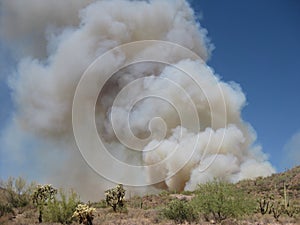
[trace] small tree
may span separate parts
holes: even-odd
[[[43,221],[43,214],[44,206],[53,199],[55,195],[57,192],[58,191],[49,184],[47,185],[37,185],[36,189],[33,194],[32,199],[33,199],[33,203],[38,207],[39,213],[39,223],[42,223]]]
[[[253,200],[240,190],[238,189],[232,184],[215,180],[215,181],[208,183],[199,185],[199,186],[196,192],[197,193],[195,197],[192,201],[192,203],[197,210],[202,213],[207,220],[209,220],[209,217],[213,217],[213,219],[219,222],[229,217],[238,217],[253,212],[255,208],[255,203]]]
[[[83,223],[85,225],[92,225],[93,217],[94,219],[93,213],[96,209],[89,206],[85,204],[78,204],[78,205],[75,210],[72,217],[78,219],[80,224]]]
[[[122,184],[118,184],[115,188],[105,191],[106,201],[107,204],[113,208],[114,212],[116,212],[117,208],[117,207],[122,208],[124,207],[125,193],[125,189],[124,189]]]

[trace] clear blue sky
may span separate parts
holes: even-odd
[[[248,103],[243,112],[243,118],[253,126],[257,133],[258,138],[257,142],[263,146],[263,151],[269,155],[271,162],[280,172],[290,165],[284,163],[285,153],[283,148],[293,135],[300,131],[300,42],[300,0],[229,0],[225,1],[215,0],[192,0],[192,6],[200,18],[201,25],[207,29],[212,42],[216,47],[208,64],[226,81],[234,81],[240,84],[247,97]],[[14,64],[8,51],[0,42],[0,133],[11,116],[13,107],[7,82],[7,74],[11,72]],[[0,158],[0,169],[3,170],[3,162]]]
[[[216,47],[208,64],[226,81],[234,81],[240,84],[246,95],[248,103],[243,112],[243,116],[256,130],[259,142],[263,147],[263,151],[270,155],[270,160],[279,172],[289,166],[284,163],[285,154],[284,146],[293,135],[300,130],[300,5],[300,0],[249,0],[245,1],[233,0],[220,1],[216,0],[193,0],[192,5],[197,14],[201,17],[200,24],[208,30],[209,36]]]

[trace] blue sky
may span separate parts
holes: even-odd
[[[300,92],[300,62],[300,2],[296,0],[249,0],[245,1],[231,0],[224,1],[210,0],[193,0],[192,6],[199,17],[201,25],[208,30],[208,35],[215,46],[212,56],[208,63],[224,81],[234,81],[240,84],[246,95],[248,104],[243,111],[243,118],[253,126],[258,136],[257,142],[263,146],[263,151],[269,155],[271,162],[279,172],[292,166],[286,159],[287,146],[296,147],[288,142],[300,130],[300,106],[299,102]],[[7,84],[7,75],[12,72],[14,62],[6,47],[0,44],[0,134],[12,115],[13,105],[11,99],[11,94]],[[4,162],[4,157],[1,155],[0,162],[1,177],[4,167],[9,162]],[[294,161],[299,162],[300,158]],[[297,138],[296,143],[300,143]]]
[[[208,30],[208,35],[216,47],[208,64],[226,81],[234,81],[240,84],[246,95],[248,104],[243,111],[243,118],[253,126],[257,133],[258,138],[257,142],[261,144],[265,153],[269,155],[271,163],[280,171],[291,166],[285,159],[286,151],[285,145],[294,134],[300,131],[300,46],[300,2],[296,0],[255,0],[247,1],[229,0],[225,1],[211,0],[193,1],[192,5],[197,14],[201,17],[200,24]]]

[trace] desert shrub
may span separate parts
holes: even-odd
[[[276,220],[277,222],[282,213],[284,213],[284,204],[282,200],[278,199],[276,199],[275,201],[274,199],[273,205],[271,209],[271,214],[272,212],[273,216]]]
[[[43,215],[45,206],[50,203],[54,198],[54,197],[57,192],[58,191],[49,184],[47,185],[37,185],[37,186],[32,196],[33,203],[38,207],[39,213],[39,222],[40,224],[43,220]]]
[[[288,206],[286,207],[284,211],[286,215],[287,214],[290,217],[294,217],[296,218],[300,212],[300,207],[293,202],[289,202]]]
[[[95,210],[96,209],[85,204],[78,204],[78,206],[76,208],[74,213],[73,214],[72,218],[74,218],[78,220],[80,224],[83,223],[85,225],[92,225],[93,217],[94,219],[93,213]]]
[[[194,194],[192,193],[194,192],[185,190],[181,192],[181,194],[190,196]]]
[[[233,218],[240,217],[246,214],[253,213],[255,209],[255,202],[254,200],[232,184],[225,182],[214,180],[215,181],[204,184],[199,185],[196,194],[191,203],[194,207],[198,211],[203,214],[203,215],[207,221],[211,218],[219,222],[228,218],[231,217]]]
[[[283,186],[275,186],[275,190],[274,188],[271,193],[261,193],[258,199],[258,206],[259,210],[261,213],[263,215],[267,213],[272,214],[275,219],[278,220],[281,215],[285,214],[290,217],[297,217],[300,210],[298,204],[297,206],[297,201],[294,201],[289,198],[291,198],[288,194],[287,186],[286,183],[283,183]],[[282,192],[278,191],[282,188]]]
[[[12,206],[8,204],[0,203],[0,217],[5,215],[9,213],[13,213],[13,211]]]
[[[45,209],[44,215],[45,221],[54,222],[58,222],[62,224],[70,224],[72,221],[72,215],[76,208],[79,203],[79,198],[77,194],[73,191],[71,191],[67,194],[61,189],[59,192],[59,197],[54,196],[53,201],[49,201],[46,206]]]
[[[189,222],[195,221],[197,217],[197,213],[196,212],[190,203],[185,201],[176,199],[177,200],[172,200],[161,212],[163,216],[169,219],[173,220],[178,223],[182,223],[186,221]]]
[[[142,210],[143,206],[143,198],[139,196],[135,196],[131,197],[127,203],[128,206],[132,208],[141,208]]]
[[[125,195],[125,189],[124,189],[122,184],[118,184],[115,188],[110,189],[106,191],[105,190],[106,201],[107,205],[111,206],[113,209],[115,213],[116,211],[118,206],[121,209],[123,209],[124,205]]]
[[[273,215],[274,218],[278,221],[280,216],[284,214],[285,214],[290,217],[295,217],[296,219],[298,212],[299,214],[299,207],[291,201],[286,202],[281,196],[277,196],[271,200],[271,205],[269,211],[269,213]]]
[[[20,177],[17,178],[9,177],[7,181],[1,181],[0,187],[4,190],[5,190],[4,193],[6,200],[12,207],[17,208],[27,206],[30,202],[30,197],[33,191],[35,184],[33,183],[28,184],[24,178]]]
[[[95,208],[106,208],[107,206],[106,200],[99,200],[101,201],[97,202],[90,203],[91,206]]]
[[[160,192],[159,195],[160,196],[169,196],[170,194],[171,193],[165,190],[164,190]]]

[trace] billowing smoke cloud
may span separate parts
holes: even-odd
[[[87,165],[77,148],[72,129],[72,104],[76,88],[83,73],[93,61],[107,51],[122,44],[144,40],[159,40],[173,42],[193,51],[203,60],[184,58],[181,52],[147,46],[136,55],[130,56],[137,58],[146,53],[157,54],[161,60],[169,60],[174,66],[151,62],[140,63],[123,68],[111,77],[103,87],[97,101],[95,118],[98,132],[108,151],[119,160],[136,165],[151,165],[161,162],[176,150],[172,158],[154,167],[150,167],[141,172],[144,176],[133,178],[144,180],[149,183],[155,183],[157,176],[163,175],[166,179],[154,185],[156,187],[179,190],[193,190],[199,182],[206,182],[216,177],[234,182],[244,178],[269,175],[275,171],[258,146],[253,145],[256,139],[254,130],[241,117],[241,111],[247,100],[238,84],[222,82],[204,62],[208,59],[213,47],[207,38],[207,32],[196,22],[193,11],[185,0],[177,0],[127,1],[123,0],[101,1],[40,1],[36,0],[24,1],[1,0],[1,39],[12,45],[19,58],[17,72],[10,82],[16,109],[13,119],[20,129],[31,133],[48,144],[37,157],[53,152],[50,146],[59,151],[54,151],[55,157],[64,157],[63,164],[58,165],[53,161],[53,174],[52,178],[58,184],[73,186],[80,192],[92,196],[111,184],[95,174]],[[125,129],[128,123],[133,134],[139,139],[146,140],[139,145],[142,153],[127,148],[123,142],[128,136]],[[113,56],[106,62],[107,67],[113,67],[126,61],[128,56],[120,50],[119,54]],[[139,101],[131,108],[127,105],[138,96],[146,96],[152,93],[163,93],[164,98],[146,98]],[[199,124],[195,124],[190,115],[188,98],[194,103]],[[110,170],[113,176],[126,177],[132,175],[111,166]],[[159,116],[164,122],[165,132],[162,137],[162,123],[152,119]],[[177,112],[178,108],[186,110],[183,114],[184,124]],[[184,96],[174,87],[181,87],[189,97]],[[123,91],[119,102],[114,103],[119,91]],[[147,78],[141,82],[133,83],[140,78]],[[178,171],[178,165],[183,163],[184,167]],[[148,133],[150,125],[152,134]],[[106,163],[100,159],[99,163]],[[193,149],[191,154],[186,153]],[[170,85],[171,80],[175,85]]]
[[[19,56],[46,57],[52,47],[47,41],[52,37],[66,29],[68,27],[78,26],[80,22],[80,19],[78,15],[79,10],[93,1],[91,0],[84,1],[80,0],[52,1],[38,0],[21,1],[17,0],[17,1],[1,0],[1,18],[0,23],[1,29],[0,33],[1,39],[14,47],[14,53]]]

